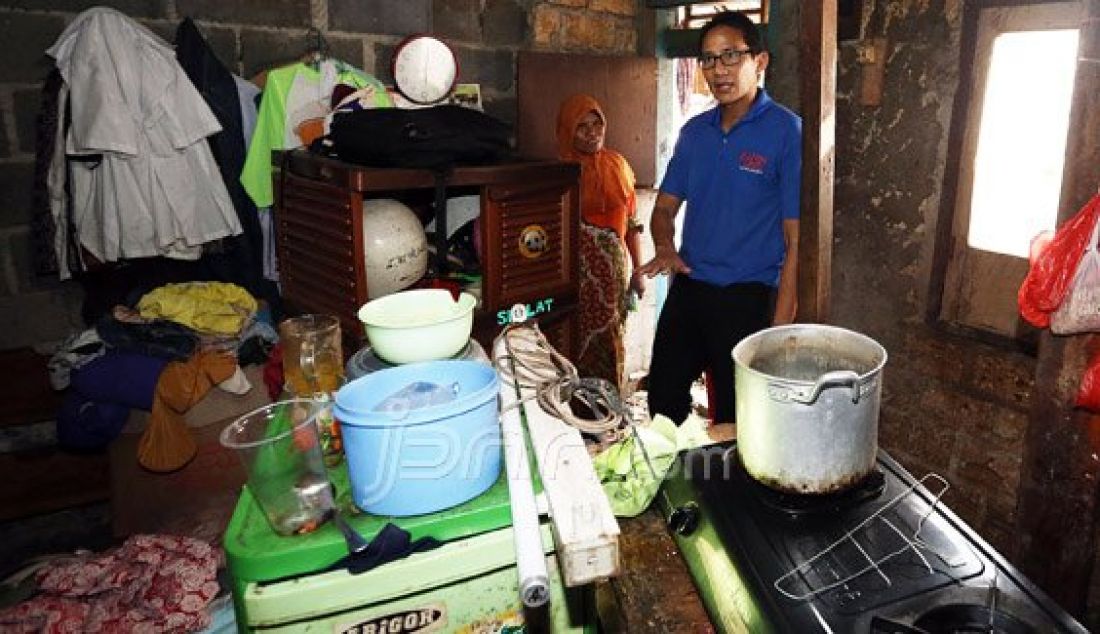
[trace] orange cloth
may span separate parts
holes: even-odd
[[[617,152],[604,148],[593,154],[578,152],[573,145],[577,126],[581,119],[590,112],[595,112],[607,126],[607,119],[597,101],[590,96],[578,94],[567,98],[560,107],[557,126],[558,156],[563,160],[579,162],[581,166],[581,210],[584,221],[614,230],[620,237],[625,239],[629,218],[633,217],[636,211],[635,176],[626,159]]]
[[[169,363],[159,377],[153,401],[149,424],[138,445],[138,459],[140,464],[147,469],[158,472],[169,472],[182,468],[196,455],[197,447],[183,415],[204,397],[210,389],[232,377],[237,369],[236,357],[215,351],[206,351],[194,355],[186,361]]]

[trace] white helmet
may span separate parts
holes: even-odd
[[[427,238],[421,222],[413,211],[401,202],[391,199],[368,199],[363,201],[363,250],[365,263],[368,299],[374,299],[406,288],[420,279],[426,271],[428,261]]]

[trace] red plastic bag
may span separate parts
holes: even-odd
[[[1100,349],[1094,349],[1092,353],[1086,369],[1082,377],[1075,400],[1075,406],[1089,410],[1096,413],[1100,413]]]
[[[1051,315],[1061,304],[1066,295],[1100,212],[1100,193],[1088,201],[1085,206],[1059,228],[1052,239],[1031,263],[1026,277],[1018,293],[1018,305],[1020,314],[1026,321],[1039,328],[1049,327]]]

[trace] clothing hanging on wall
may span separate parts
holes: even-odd
[[[249,80],[233,75],[234,82],[237,88],[242,120],[241,132],[246,155],[256,126],[258,103],[258,99],[261,94],[261,89]]]
[[[392,107],[392,101],[381,82],[351,65],[326,57],[314,63],[297,63],[265,72],[263,90],[254,132],[249,143],[247,156],[240,180],[258,209],[263,236],[263,257],[264,277],[273,280],[279,279],[274,234],[274,223],[269,209],[274,203],[271,157],[272,150],[297,148],[307,144],[317,132],[318,126],[323,130],[325,116],[332,111],[332,95],[338,85],[372,90],[374,107]]]
[[[47,77],[43,85],[39,111],[36,121],[35,134],[35,155],[34,178],[32,186],[31,244],[34,269],[37,275],[50,275],[59,273],[57,257],[54,248],[56,228],[51,210],[48,179],[51,162],[60,125],[58,106],[59,96],[63,83],[60,73],[55,68]]]
[[[51,206],[58,236],[63,236],[71,219],[81,246],[99,261],[155,256],[192,260],[199,258],[204,243],[241,233],[242,227],[205,138],[222,130],[220,124],[176,60],[173,48],[140,24],[113,9],[95,8],[79,14],[46,53],[53,57],[64,80],[58,111],[70,108],[71,124],[59,138],[50,175]],[[69,277],[65,250],[55,242],[62,278]],[[71,192],[71,215],[65,212],[65,185]]]
[[[238,177],[243,167],[246,154],[246,143],[242,134],[243,120],[240,95],[235,78],[217,57],[192,20],[187,17],[178,27],[176,33],[176,57],[181,66],[214,114],[223,129],[207,139],[243,230],[242,235],[225,239],[225,253],[206,256],[222,260],[215,268],[225,273],[222,277],[245,288],[254,295],[262,297],[276,294],[275,290],[263,281],[261,261],[263,242],[257,210],[251,199],[244,190]]]
[[[336,85],[347,85],[356,89],[369,87],[374,89],[374,107],[392,107],[392,101],[381,82],[360,70],[334,59],[324,59],[316,69],[309,64],[298,63],[268,71],[255,130],[240,180],[258,208],[270,207],[273,203],[271,151],[297,148],[308,144],[316,127],[332,109],[332,96]]]

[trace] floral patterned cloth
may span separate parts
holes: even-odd
[[[581,376],[599,377],[610,381],[621,390],[623,381],[625,349],[623,338],[624,324],[628,308],[626,293],[629,281],[629,257],[624,243],[615,231],[582,222],[579,234],[581,255],[580,306],[580,347],[574,363]]]
[[[7,632],[54,634],[68,632],[167,633],[196,631],[207,627],[211,619],[206,608],[220,590],[215,575],[222,560],[221,550],[206,543],[192,538],[163,535],[137,535],[130,538],[119,548],[100,555],[62,559],[48,565],[37,573],[39,595],[0,612],[0,630]]]

